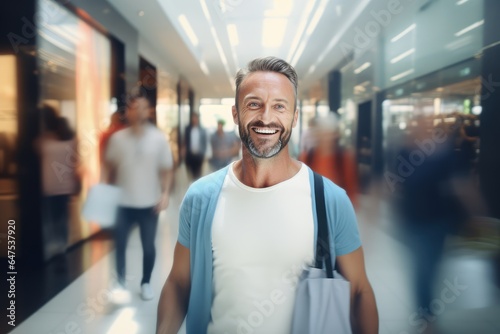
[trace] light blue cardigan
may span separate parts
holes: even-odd
[[[184,246],[190,249],[190,263],[191,287],[186,322],[188,334],[197,334],[206,333],[211,317],[211,309],[213,297],[213,264],[211,239],[212,233],[212,222],[223,182],[229,166],[202,178],[193,183],[188,190],[182,202],[180,209],[179,232],[178,241]],[[335,256],[347,254],[359,248],[361,244],[354,211],[351,203],[344,190],[327,179],[323,178],[329,230],[334,232],[330,240],[330,246],[333,265],[335,261]],[[315,245],[316,243],[317,218],[315,207],[313,171],[308,168],[310,179],[312,199],[312,208],[314,217]]]

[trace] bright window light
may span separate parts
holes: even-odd
[[[458,37],[470,31],[479,27],[484,24],[484,20],[479,20],[481,21],[476,22],[461,30],[455,33],[455,36]]]
[[[228,24],[227,26],[227,30],[230,42],[232,46],[236,46],[239,44],[239,40],[237,31],[236,26],[235,24]]]
[[[415,52],[415,49],[413,48],[411,49],[410,49],[391,59],[390,63],[392,64],[396,63],[409,56]]]
[[[224,105],[230,105],[230,106],[234,105],[235,100],[234,97],[229,97],[231,98],[222,98],[221,100],[221,104]]]
[[[198,39],[187,19],[187,18],[184,14],[180,14],[178,18],[179,22],[190,40],[193,45],[193,46],[197,46],[199,41],[198,40]]]
[[[289,16],[292,10],[293,6],[293,0],[273,0],[272,3],[273,1],[272,9],[265,10],[264,12],[264,16],[267,17],[284,17]]]
[[[391,39],[391,42],[395,42],[397,41],[416,28],[416,24],[413,24],[409,26],[409,27],[405,29],[400,33]]]
[[[281,18],[266,18],[263,22],[263,27],[262,46],[268,48],[276,48],[282,46],[283,39],[286,29],[287,19]]]

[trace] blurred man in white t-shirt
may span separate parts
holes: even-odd
[[[149,122],[149,116],[152,112],[153,107],[147,97],[138,93],[130,98],[127,106],[126,115],[130,126],[113,134],[109,141],[105,156],[107,175],[113,175],[116,185],[122,189],[122,197],[119,209],[115,228],[116,254],[116,268],[119,282],[124,288],[126,268],[125,252],[129,233],[132,227],[137,223],[140,229],[140,235],[143,251],[143,270],[141,284],[141,295],[144,300],[149,300],[153,298],[153,293],[150,286],[150,280],[156,256],[155,245],[155,239],[159,212],[167,208],[169,201],[169,189],[172,182],[173,172],[173,160],[170,147],[163,133]]]

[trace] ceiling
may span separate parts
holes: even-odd
[[[301,96],[309,95],[311,90],[322,89],[321,81],[329,71],[343,61],[346,56],[346,51],[340,47],[342,40],[353,40],[353,29],[349,29],[375,8],[388,5],[385,0],[185,0],[181,1],[167,0],[108,0],[139,32],[140,36],[148,41],[162,55],[172,63],[182,77],[186,79],[194,89],[197,98],[220,98],[234,96],[233,75],[250,60],[256,57],[271,55],[282,58],[292,63],[296,69],[300,78],[299,89]],[[187,21],[197,39],[192,42],[181,24],[182,20]],[[232,26],[236,30],[238,41],[231,42],[231,36],[227,28]],[[274,37],[275,45],[264,45],[264,38],[272,40],[266,42],[271,44]],[[269,24],[265,30],[264,23]]]

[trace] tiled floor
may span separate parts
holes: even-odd
[[[463,251],[449,252],[443,264],[439,282],[452,281],[458,277],[462,285],[468,286],[451,303],[437,302],[442,308],[436,318],[428,321],[418,314],[413,304],[408,266],[404,246],[390,233],[391,223],[382,205],[369,196],[364,196],[358,211],[360,229],[364,245],[367,271],[376,295],[380,318],[380,334],[423,333],[428,324],[436,325],[434,333],[457,334],[489,334],[500,333],[500,321],[499,290],[492,284],[491,263],[481,252]],[[132,297],[131,303],[117,305],[110,302],[110,293],[116,283],[113,273],[114,252],[105,255],[99,261],[26,320],[17,326],[11,333],[18,334],[51,334],[84,333],[125,334],[154,333],[158,295],[172,264],[172,252],[177,236],[177,220],[178,208],[187,184],[185,173],[181,169],[177,178],[176,191],[171,201],[169,209],[161,215],[157,240],[157,260],[151,283],[157,297],[151,301],[142,301],[139,296],[139,289],[142,253],[137,229],[131,235],[127,252],[127,278]]]

